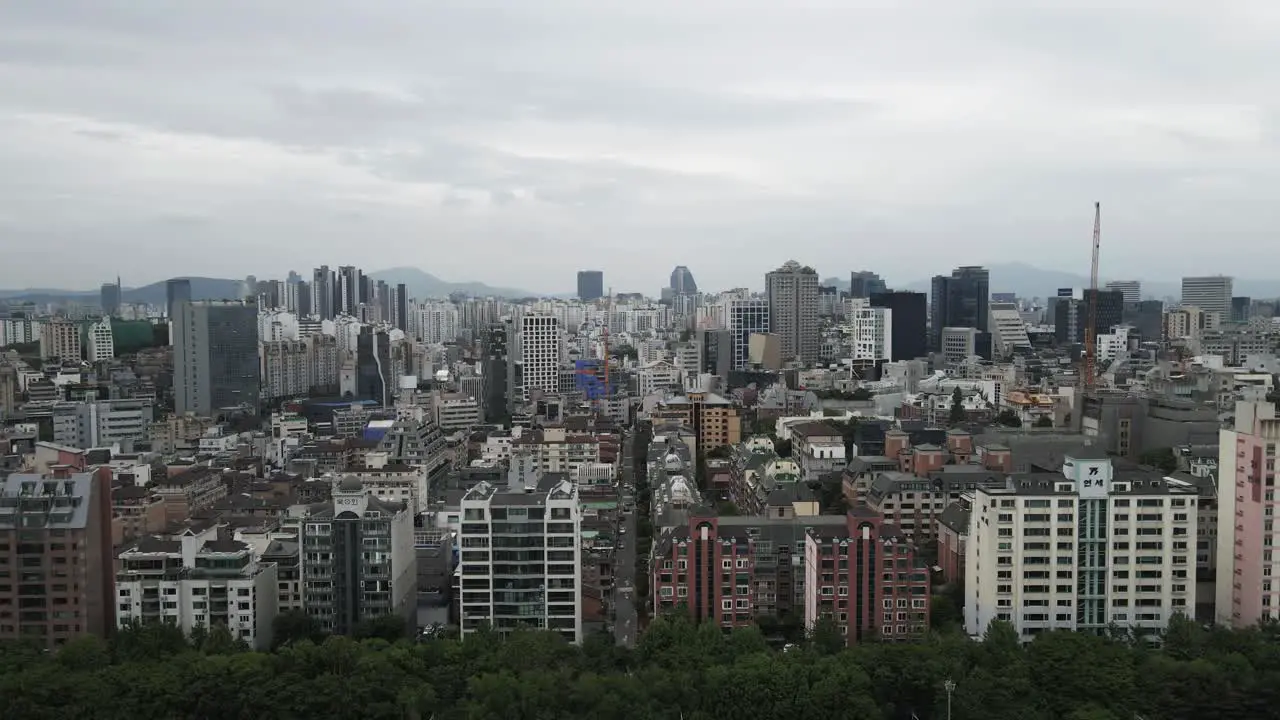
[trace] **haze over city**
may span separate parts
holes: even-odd
[[[704,288],[757,285],[761,273],[792,257],[835,275],[864,264],[904,283],[959,265],[1020,260],[1084,275],[1088,270],[1092,202],[1104,206],[1103,276],[1166,279],[1204,271],[1257,278],[1249,253],[1272,240],[1278,157],[1274,129],[1280,15],[1274,3],[1127,2],[1123,7],[1042,9],[1009,2],[920,2],[889,7],[840,7],[824,2],[676,2],[542,2],[483,7],[471,2],[385,3],[321,0],[302,6],[233,1],[172,4],[152,0],[51,0],[8,4],[0,12],[0,138],[0,287],[94,287],[119,273],[136,285],[174,276],[277,276],[319,261],[422,268],[443,278],[564,293],[574,268],[601,267],[615,288],[653,291],[677,262],[694,267]]]

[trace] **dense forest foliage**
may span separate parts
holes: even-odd
[[[714,627],[666,617],[655,621],[633,652],[619,648],[606,636],[595,636],[576,648],[549,634],[530,632],[504,638],[486,633],[467,638],[390,643],[377,637],[292,641],[270,653],[249,652],[218,631],[188,639],[171,626],[132,628],[107,642],[85,637],[52,654],[18,644],[0,646],[0,718],[252,719],[403,718],[461,720],[683,718],[892,720],[946,718],[945,680],[953,679],[952,716],[957,720],[1099,720],[1252,719],[1280,717],[1280,630],[1265,628],[1244,631],[1208,630],[1189,622],[1175,621],[1161,650],[1129,641],[1062,632],[1046,634],[1024,648],[1008,626],[995,626],[982,644],[951,634],[913,645],[869,644],[844,650],[838,636],[816,632],[809,641],[783,651],[771,649],[757,629],[725,634]]]

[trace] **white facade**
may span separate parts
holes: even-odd
[[[455,341],[459,334],[458,312],[455,304],[444,302],[436,302],[424,305],[419,311],[419,324],[421,341],[430,344],[440,344]]]
[[[968,634],[980,637],[994,619],[1010,622],[1025,641],[1042,632],[1059,629],[1100,632],[1113,623],[1147,635],[1162,630],[1174,614],[1194,615],[1196,593],[1197,496],[1193,488],[1172,484],[1154,472],[1115,478],[1109,459],[1064,459],[1062,474],[1018,475],[1000,489],[975,488],[966,554],[965,623]]]
[[[662,388],[682,388],[681,371],[668,361],[654,361],[640,368],[636,374],[639,396],[646,396],[653,393]]]
[[[1127,355],[1132,327],[1120,325],[1114,327],[1112,333],[1101,333],[1096,336],[1098,361],[1102,363],[1110,363],[1118,357],[1123,357]]]
[[[1231,300],[1233,289],[1233,278],[1225,276],[1182,277],[1181,305],[1199,308],[1204,313],[1216,313],[1223,317],[1231,317]]]
[[[109,361],[115,357],[113,333],[110,318],[104,318],[98,322],[92,323],[87,329],[86,359],[90,362],[96,362]]]
[[[1007,355],[1018,349],[1027,349],[1032,347],[1027,331],[1027,327],[1016,304],[1010,303],[993,303],[989,303],[989,324],[992,334],[993,350],[1002,355]]]
[[[360,480],[366,492],[384,502],[393,504],[406,503],[414,514],[426,511],[428,504],[428,477],[424,468],[416,466],[396,465],[377,468],[354,469],[341,477],[354,477]]]
[[[521,400],[528,403],[531,391],[537,390],[549,395],[557,394],[559,387],[559,370],[565,351],[565,342],[563,329],[557,318],[544,315],[526,315],[520,319],[520,331],[518,339],[522,369],[523,384],[521,390]]]
[[[41,325],[40,332],[40,350],[42,358],[54,358],[64,361],[78,362],[82,356],[80,329],[77,324],[65,318],[55,318]]]
[[[482,407],[475,397],[457,397],[439,400],[433,404],[437,423],[443,431],[449,432],[465,430],[482,423]]]
[[[260,342],[275,342],[300,339],[300,327],[298,317],[291,312],[272,310],[273,311],[260,312],[258,317],[259,333]]]
[[[35,342],[41,340],[41,322],[27,317],[18,318],[0,318],[0,347]]]
[[[310,375],[311,355],[308,343],[304,341],[282,339],[261,342],[259,352],[259,360],[261,365],[262,399],[271,399],[302,396],[308,393],[312,385]]]
[[[581,512],[576,488],[570,480],[550,475],[543,477],[537,490],[504,491],[484,481],[468,492],[461,502],[462,523],[460,536],[461,630],[463,637],[487,626],[504,633],[523,626],[556,631],[574,643],[582,640]]]
[[[148,400],[130,399],[91,402],[59,403],[54,406],[52,413],[54,441],[59,444],[84,449],[119,444],[124,447],[130,447],[133,441],[147,439],[153,416],[152,403]]]
[[[259,650],[271,648],[272,626],[277,614],[277,568],[275,564],[258,562],[248,545],[242,542],[216,539],[217,529],[211,528],[203,533],[177,536],[173,539],[147,538],[119,555],[121,571],[116,576],[116,618],[120,628],[134,622],[173,622],[189,635],[195,627],[225,626],[234,637]]]
[[[872,307],[864,299],[859,301],[846,303],[847,316],[852,327],[852,335],[850,339],[851,359],[872,361],[881,360],[892,361],[892,310],[888,308]]]

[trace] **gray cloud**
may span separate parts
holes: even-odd
[[[302,6],[246,0],[46,0],[0,7],[0,218],[8,261],[0,264],[0,286],[70,283],[90,288],[119,268],[138,283],[178,274],[275,275],[316,264],[419,265],[443,276],[554,291],[569,289],[577,266],[602,267],[614,288],[654,290],[677,263],[691,266],[706,286],[758,285],[761,272],[793,256],[832,274],[869,266],[902,283],[966,262],[1028,261],[1077,269],[1086,266],[1092,201],[1102,200],[1108,225],[1103,257],[1111,275],[1172,276],[1197,270],[1254,275],[1253,249],[1273,241],[1280,155],[1276,132],[1280,13],[1260,0],[1210,7],[1184,0],[1128,0],[1116,7],[1039,9],[1009,0],[909,3],[868,10],[822,0],[767,3],[762,0],[538,1],[511,3],[321,0]]]

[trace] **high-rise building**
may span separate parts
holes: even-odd
[[[484,416],[493,422],[498,422],[507,417],[508,389],[507,369],[509,360],[508,355],[507,323],[497,322],[489,325],[482,336],[481,349],[483,358],[481,372],[484,390]]]
[[[1089,299],[1095,291],[1084,289],[1081,298],[1060,298],[1054,307],[1055,311],[1054,324],[1056,342],[1085,344],[1085,335],[1088,321]],[[1113,327],[1123,323],[1124,313],[1123,292],[1116,290],[1101,290],[1097,292],[1095,315],[1095,334],[1109,333]]]
[[[108,318],[118,316],[121,303],[121,288],[119,279],[114,283],[106,283],[101,286],[100,295],[100,302],[104,317]]]
[[[927,296],[923,293],[904,291],[895,291],[870,295],[870,307],[883,308],[892,311],[891,344],[891,356],[893,360],[909,360],[926,357],[929,352],[927,318],[928,311]]]
[[[391,339],[387,332],[367,325],[361,327],[357,336],[356,359],[356,396],[361,399],[373,400],[385,407],[391,406],[391,394],[396,377],[392,371],[392,360]]]
[[[409,303],[407,288],[404,283],[398,283],[394,288],[392,305],[393,309],[392,322],[393,326],[403,331],[407,330],[408,325]]]
[[[887,293],[888,289],[886,284],[877,273],[869,271],[857,271],[851,273],[849,297],[854,298],[869,298],[877,294]]]
[[[725,324],[731,340],[731,370],[745,370],[750,364],[749,342],[752,334],[762,334],[771,332],[771,318],[769,300],[746,298],[731,298],[725,302]],[[706,358],[715,357],[718,365],[720,354],[711,355],[707,352],[708,348],[704,344],[704,372],[708,372]]]
[[[745,356],[739,358],[734,354],[738,349],[747,354],[749,347],[750,331],[743,336],[741,347],[735,346],[736,333],[732,330],[702,329],[698,331],[697,349],[700,360],[695,375],[704,373],[726,378],[731,370],[747,368],[749,357]],[[767,306],[762,311],[767,325]]]
[[[583,640],[582,609],[581,514],[577,489],[566,473],[544,473],[533,488],[525,487],[518,476],[504,489],[484,480],[467,492],[461,502],[460,612],[462,637],[487,628],[504,634],[523,627],[557,632],[572,643]]]
[[[1032,347],[1027,330],[1027,326],[1015,304],[991,302],[989,308],[991,316],[989,324],[991,331],[993,351],[997,357],[1003,357],[1020,350],[1028,350]]]
[[[336,293],[338,300],[336,307],[336,312],[357,316],[357,307],[360,301],[360,280],[362,275],[359,269],[353,266],[339,266],[337,273],[337,284]]]
[[[783,362],[797,360],[805,364],[814,363],[818,358],[821,342],[818,326],[818,293],[819,279],[815,270],[791,260],[778,269],[766,274],[766,292],[769,304],[770,332],[780,337]]]
[[[328,266],[324,265],[313,270],[313,279],[311,285],[311,312],[322,320],[332,320],[337,313],[334,302],[336,298],[334,275]]]
[[[893,321],[893,312],[890,308],[878,307],[867,304],[865,300],[853,304],[848,322],[853,330],[851,341],[852,359],[860,361],[891,361],[895,359],[892,353]]]
[[[1273,524],[1277,506],[1272,467],[1280,446],[1280,421],[1274,403],[1252,398],[1236,403],[1234,426],[1220,431],[1219,441],[1217,510],[1215,623],[1237,628],[1255,627],[1260,621],[1280,621],[1280,558],[1275,557]]]
[[[77,362],[82,359],[82,345],[80,328],[78,324],[64,317],[57,317],[44,322],[40,328],[40,350],[42,358]]]
[[[208,417],[223,409],[242,408],[256,413],[259,399],[260,375],[257,308],[253,303],[218,301],[181,302],[173,326],[174,368],[173,383],[175,409],[179,414],[189,412]]]
[[[182,302],[186,302],[192,300],[192,291],[190,279],[184,278],[177,278],[166,281],[166,308],[167,316],[171,322],[177,313],[177,305]]]
[[[113,585],[111,470],[107,467],[57,478],[16,472],[0,482],[0,564],[14,573],[0,585],[0,606],[9,612],[0,622],[0,641],[38,642],[51,650],[81,635],[107,636],[114,627],[115,593]]]
[[[986,268],[974,266],[964,266],[955,269],[950,276],[934,276],[932,283],[930,330],[933,350],[940,352],[942,329],[950,327],[970,327],[986,333],[989,329],[989,272]]]
[[[1232,296],[1231,303],[1230,322],[1241,323],[1247,322],[1251,316],[1252,298],[1245,296]]]
[[[114,342],[114,334],[110,317],[104,317],[99,321],[89,324],[86,329],[85,359],[92,363],[108,361],[115,357]]]
[[[1184,277],[1182,281],[1181,304],[1185,306],[1194,306],[1206,313],[1218,313],[1221,319],[1229,319],[1231,311],[1231,302],[1233,286],[1233,278],[1225,276],[1201,276],[1199,277]]]
[[[583,301],[591,301],[604,297],[603,272],[596,270],[584,270],[577,273],[577,294],[579,299]]]
[[[1070,630],[1100,634],[1113,625],[1129,628],[1142,635],[1156,635],[1178,614],[1193,615],[1196,602],[1197,489],[1189,483],[1173,481],[1154,471],[1115,471],[1108,457],[1066,456],[1060,474],[1010,476],[1003,488],[977,486],[973,491],[965,558],[965,624],[968,635],[981,636],[995,619],[1011,623],[1025,641],[1051,630]]]
[[[1132,280],[1120,280],[1106,282],[1105,289],[1122,292],[1125,303],[1137,303],[1141,301],[1141,285],[1140,281]]]
[[[528,402],[535,390],[551,396],[559,391],[559,371],[561,363],[565,356],[565,337],[558,318],[546,315],[528,314],[520,318],[519,349],[521,385],[521,402]]]
[[[674,268],[671,274],[669,288],[673,295],[692,295],[698,293],[698,287],[690,270],[685,266],[681,265]]]
[[[413,533],[413,513],[407,503],[389,503],[368,494],[357,477],[347,476],[334,484],[331,502],[309,514],[302,526],[302,554],[303,606],[325,633],[349,635],[362,623],[388,615],[401,616],[409,625],[416,612],[416,562]]]

